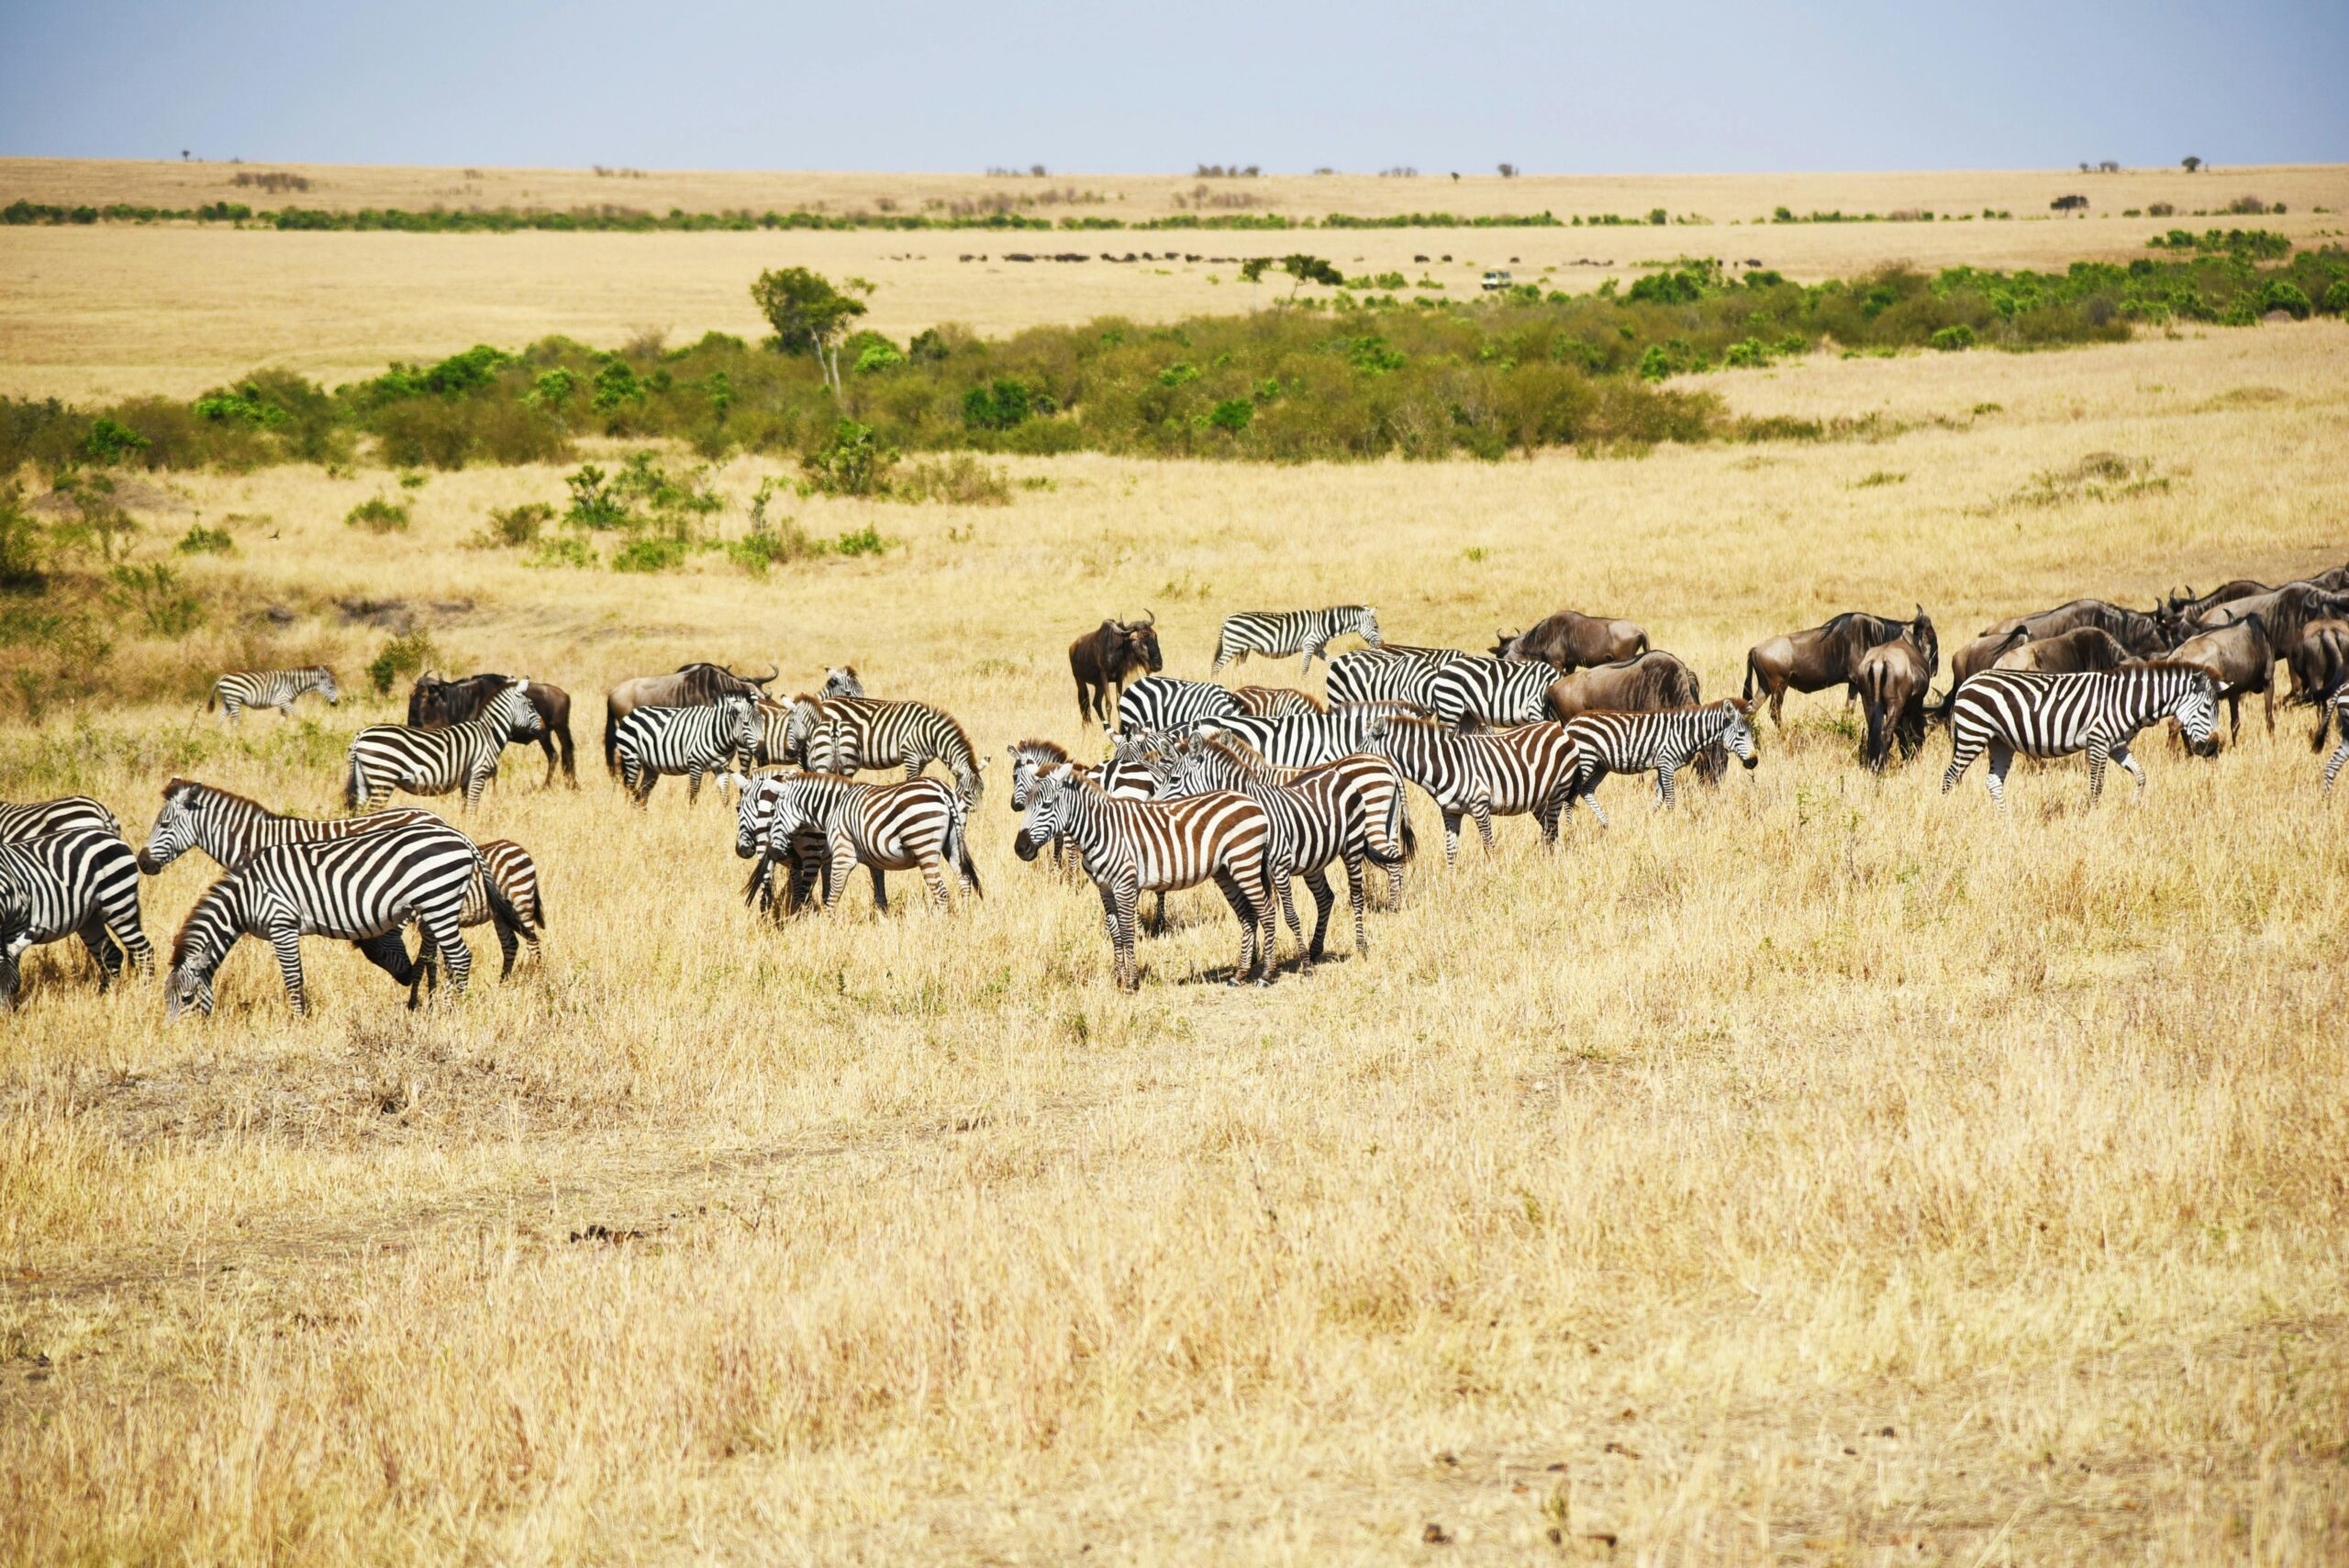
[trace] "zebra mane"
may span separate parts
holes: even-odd
[[[1056,742],[1039,739],[1030,739],[1019,741],[1011,748],[1016,756],[1023,756],[1045,765],[1056,765],[1073,761],[1071,753]]]
[[[1252,777],[1263,774],[1268,765],[1261,753],[1243,740],[1227,734],[1201,734],[1192,737],[1189,743],[1194,749],[1204,751],[1220,758],[1245,775]]]
[[[167,802],[188,791],[200,791],[230,803],[249,806],[267,817],[274,818],[284,815],[262,805],[255,799],[223,787],[175,775],[162,787],[161,794]]]

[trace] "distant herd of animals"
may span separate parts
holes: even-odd
[[[2092,801],[2112,762],[2146,785],[2131,742],[2165,719],[2197,755],[2214,753],[2219,701],[2236,737],[2243,696],[2261,695],[2272,734],[2279,662],[2294,701],[2321,709],[2311,749],[2342,736],[2321,770],[2326,790],[2349,760],[2349,565],[2279,586],[2238,580],[2208,594],[2174,593],[2144,611],[2088,598],[1987,628],[1954,655],[1948,692],[1932,700],[1942,654],[1932,619],[1850,612],[1751,649],[1741,697],[1704,700],[1696,673],[1629,620],[1561,612],[1479,652],[1387,642],[1370,606],[1232,615],[1221,625],[1210,677],[1256,658],[1326,662],[1326,693],[1164,675],[1156,619],[1103,621],[1067,651],[1081,718],[1104,728],[1106,757],[1090,763],[1041,739],[1009,746],[1017,855],[1074,862],[1098,889],[1119,984],[1135,985],[1139,899],[1213,882],[1242,934],[1234,983],[1273,979],[1278,908],[1308,967],[1325,954],[1336,863],[1347,878],[1357,953],[1367,951],[1365,869],[1378,867],[1397,904],[1414,844],[1405,797],[1414,788],[1434,802],[1453,866],[1464,818],[1490,849],[1496,816],[1531,815],[1550,846],[1571,813],[1610,773],[1651,773],[1665,809],[1684,770],[1709,784],[1733,756],[1754,768],[1756,705],[1780,725],[1786,695],[1842,689],[1865,714],[1862,762],[1875,771],[1919,751],[1932,722],[1952,730],[1945,794],[1986,751],[1987,790],[2000,806],[2012,760],[2086,753]],[[429,811],[385,808],[394,792],[478,801],[509,744],[532,743],[576,787],[569,695],[524,676],[423,674],[414,683],[406,722],[361,728],[346,753],[344,817],[293,817],[199,781],[171,779],[146,844],[133,851],[110,809],[85,795],[0,806],[0,1006],[13,1007],[27,950],[77,935],[95,959],[101,987],[154,960],[139,919],[139,879],[199,849],[221,868],[176,934],[164,987],[166,1014],[211,1011],[216,971],[242,936],[273,948],[293,1010],[305,1011],[301,938],[348,940],[418,1001],[443,967],[461,994],[472,969],[463,928],[490,924],[508,973],[548,925],[535,862],[519,843],[473,840]],[[887,872],[918,871],[941,907],[981,887],[967,833],[986,766],[956,718],[924,701],[868,697],[853,667],[833,668],[815,694],[777,700],[763,677],[705,662],[620,683],[607,695],[605,762],[640,809],[662,776],[738,785],[735,851],[755,864],[743,894],[781,917],[818,902],[830,910],[861,863],[885,909]],[[247,707],[292,713],[305,693],[340,702],[332,672],[315,668],[223,673],[207,703],[233,724]],[[1317,905],[1308,943],[1292,901],[1300,877]],[[858,773],[901,771],[901,783],[863,784]]]

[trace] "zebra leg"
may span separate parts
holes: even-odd
[[[1964,725],[1953,721],[1953,750],[1951,762],[1945,771],[1941,792],[1945,795],[1954,788],[1981,749],[1980,741],[1967,732]]]
[[[287,995],[290,1008],[296,1017],[306,1016],[307,1011],[305,983],[300,958],[298,929],[289,920],[273,926],[268,933],[268,940],[275,952]]]
[[[943,856],[922,859],[918,863],[918,868],[931,895],[934,905],[941,911],[952,907],[952,894],[950,889],[947,865]]]
[[[1344,856],[1344,864],[1349,884],[1349,895],[1356,937],[1356,951],[1358,956],[1367,953],[1367,944],[1365,917],[1366,896],[1363,869],[1364,858],[1358,851],[1351,851]]]
[[[1480,795],[1470,806],[1486,852],[1490,853],[1495,849],[1496,841],[1488,796]]]
[[[2114,744],[2110,757],[2132,776],[2135,786],[2132,800],[2141,798],[2147,785],[2147,777],[2141,766],[2134,758],[2129,742],[2125,740]]]
[[[688,806],[696,804],[704,775],[703,768],[697,762],[689,766],[687,773]]]
[[[492,924],[501,950],[502,960],[500,976],[501,981],[509,978],[518,956],[521,932],[501,914],[493,912]],[[533,936],[530,940],[534,951],[538,944]]]
[[[1448,871],[1455,867],[1459,850],[1460,826],[1463,813],[1458,809],[1454,808],[1442,811],[1445,862]]]
[[[1675,803],[1675,791],[1676,767],[1669,762],[1659,766],[1656,771],[1656,788],[1660,809],[1671,810]]]
[[[102,916],[95,910],[75,932],[99,968],[99,991],[106,992],[120,975],[123,966],[123,956],[109,939],[107,927]]]
[[[1155,894],[1153,915],[1149,925],[1149,933],[1154,937],[1163,937],[1166,929],[1166,893],[1159,889]]]
[[[1308,951],[1308,963],[1321,962],[1326,952],[1326,937],[1335,900],[1324,866],[1307,873],[1306,880],[1317,907],[1316,928]],[[1361,910],[1359,880],[1350,865],[1349,875],[1352,883],[1359,935]],[[1283,887],[1285,908],[1288,904],[1288,885],[1284,878]]]
[[[437,951],[445,965],[453,988],[461,997],[466,994],[470,975],[472,956],[458,923],[458,908],[452,905],[443,908],[417,911],[423,940]]]
[[[2100,736],[2090,740],[2086,749],[2092,806],[2099,800],[2110,744]]]
[[[2338,774],[2345,765],[2349,765],[2349,732],[2344,732],[2343,740],[2326,762],[2323,772],[2323,791],[2329,794]]]
[[[221,700],[224,725],[234,726],[239,723],[241,710],[239,703],[235,699],[224,694]]]
[[[853,844],[841,840],[829,844],[823,894],[824,910],[828,914],[835,909],[856,863],[856,853]],[[877,865],[874,869],[874,889],[877,908],[886,911],[885,890]]]
[[[1986,785],[1994,801],[2002,810],[2005,806],[2004,783],[2015,755],[2012,746],[2002,740],[1995,738],[1989,741]]]
[[[874,888],[875,910],[885,915],[888,908],[884,869],[877,863],[872,863],[868,867]]]
[[[1101,891],[1110,931],[1116,983],[1123,989],[1138,989],[1139,978],[1136,953],[1136,920],[1139,895],[1138,879],[1127,873],[1101,884]]]
[[[1241,949],[1240,965],[1228,984],[1236,985],[1258,979],[1260,968],[1269,970],[1271,933],[1264,929],[1272,912],[1267,908],[1261,912],[1238,876],[1228,869],[1219,869],[1214,875],[1241,927]],[[1264,947],[1259,947],[1260,931],[1263,935]]]

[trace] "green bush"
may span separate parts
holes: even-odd
[[[657,573],[670,570],[683,563],[694,550],[687,541],[670,538],[648,536],[632,539],[614,554],[610,562],[612,571],[625,573]]]
[[[2288,281],[2278,279],[2268,282],[2264,291],[2261,305],[2263,311],[2283,311],[2297,319],[2306,319],[2311,312],[2311,304],[2306,293],[2296,284]]]
[[[889,474],[899,455],[896,450],[881,445],[872,426],[843,417],[836,424],[828,440],[803,456],[801,465],[806,484],[816,492],[841,496],[870,496],[886,490]]]
[[[2321,296],[2320,306],[2325,313],[2335,315],[2349,314],[2349,276],[2330,283]]]
[[[359,528],[378,535],[407,530],[410,521],[409,509],[406,505],[391,501],[382,496],[374,496],[355,506],[345,515],[345,526]]]
[[[576,536],[559,536],[541,539],[535,550],[525,560],[524,564],[536,568],[593,570],[601,563],[594,549]]]
[[[132,454],[147,450],[151,444],[147,437],[108,417],[102,416],[96,419],[84,440],[83,450],[90,461],[105,465],[115,465]]]
[[[12,480],[0,479],[0,591],[17,593],[39,590],[46,583],[47,531],[39,520],[23,507],[21,487]]]
[[[209,528],[199,523],[192,524],[186,534],[179,539],[174,547],[179,553],[192,555],[227,555],[235,553],[234,539],[225,529]]]
[[[389,638],[365,669],[373,690],[379,696],[389,694],[395,683],[404,678],[412,678],[438,656],[429,631],[419,630]]]
[[[834,543],[833,550],[840,555],[852,557],[883,554],[888,547],[887,543],[870,524],[862,529],[842,533]]]
[[[1971,326],[1962,323],[1933,329],[1928,340],[1931,347],[1942,351],[1955,351],[1969,349],[1976,345],[1976,336]]]
[[[537,542],[547,524],[554,520],[553,507],[546,503],[533,502],[501,509],[493,509],[479,541],[485,545],[518,549]]]
[[[1252,401],[1243,397],[1219,401],[1205,417],[1210,428],[1236,435],[1245,430],[1253,419],[1255,409]]]
[[[143,565],[118,565],[109,573],[110,599],[118,610],[136,615],[150,635],[176,640],[201,628],[207,617],[200,601],[183,587],[175,569],[161,562]]]
[[[974,387],[965,394],[962,404],[963,423],[972,429],[999,431],[1011,429],[1030,417],[1036,411],[1034,393],[1019,379],[1007,378],[995,381],[990,386]]]
[[[565,514],[567,520],[581,527],[599,530],[621,527],[635,520],[623,493],[610,483],[610,476],[601,468],[590,462],[568,476],[565,482],[570,497]]]

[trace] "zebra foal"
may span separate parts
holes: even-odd
[[[101,991],[120,975],[127,957],[143,974],[153,972],[153,952],[140,924],[139,870],[128,846],[115,833],[80,827],[0,847],[0,1011],[14,1009],[22,955],[31,947],[78,936],[99,967]]]
[[[1717,743],[1737,757],[1748,771],[1758,765],[1749,703],[1738,698],[1726,698],[1698,706],[1641,712],[1594,711],[1565,721],[1564,728],[1579,752],[1576,774],[1564,804],[1569,812],[1576,800],[1587,800],[1594,817],[1604,828],[1609,822],[1592,793],[1607,774],[1654,771],[1659,806],[1667,810],[1675,805],[1677,773]]]
[[[1383,641],[1374,606],[1353,605],[1312,610],[1238,612],[1222,623],[1211,673],[1217,673],[1253,654],[1278,657],[1301,653],[1300,673],[1307,672],[1317,656],[1327,661],[1326,646],[1340,636],[1353,633],[1375,648]]]
[[[2210,745],[2215,724],[2217,687],[2210,673],[2195,665],[2154,660],[2100,673],[2056,673],[2014,669],[1983,671],[1964,681],[1946,703],[1953,738],[1952,760],[1943,776],[1943,794],[1952,790],[1977,755],[1988,752],[1987,790],[1998,806],[2005,806],[2004,780],[2016,753],[2044,759],[2085,751],[2087,758],[2091,803],[2099,800],[2107,762],[2116,762],[2134,777],[2140,795],[2148,782],[2130,746],[2141,729],[2165,717],[2176,717],[2188,740],[2198,749]]]
[[[395,788],[415,795],[436,795],[461,790],[464,808],[476,806],[483,789],[496,775],[503,750],[509,741],[534,740],[544,732],[544,720],[527,696],[528,678],[516,678],[484,706],[475,719],[441,728],[426,728],[378,724],[362,728],[352,740],[347,756],[345,803],[354,810],[381,810]]]
[[[409,1007],[418,1005],[417,986],[433,977],[433,956],[444,962],[457,994],[464,995],[471,972],[471,953],[458,929],[467,887],[484,872],[481,854],[472,841],[446,824],[433,820],[336,839],[281,844],[259,851],[217,881],[198,899],[177,933],[165,990],[167,1019],[188,1008],[210,1015],[217,971],[239,939],[248,934],[266,940],[275,951],[291,1008],[297,1017],[307,1011],[299,941],[306,934],[344,939],[409,991]],[[420,925],[424,945],[414,960],[406,952],[403,930],[412,919]],[[505,893],[492,878],[484,882],[493,903],[504,901]],[[503,917],[519,926],[519,912],[507,908]]]
[[[233,671],[223,673],[211,687],[205,708],[208,714],[217,705],[224,714],[224,723],[235,724],[243,708],[274,708],[291,718],[296,700],[306,692],[317,691],[330,706],[339,706],[340,693],[332,672],[323,665],[282,670]]]
[[[1136,912],[1141,891],[1177,891],[1213,879],[1242,927],[1241,962],[1231,982],[1272,982],[1273,900],[1265,872],[1272,824],[1262,806],[1240,795],[1218,792],[1169,802],[1114,800],[1063,763],[1041,777],[1014,844],[1019,858],[1031,862],[1046,843],[1064,841],[1075,849],[1100,894],[1118,984],[1129,990],[1140,985],[1136,956]]]

